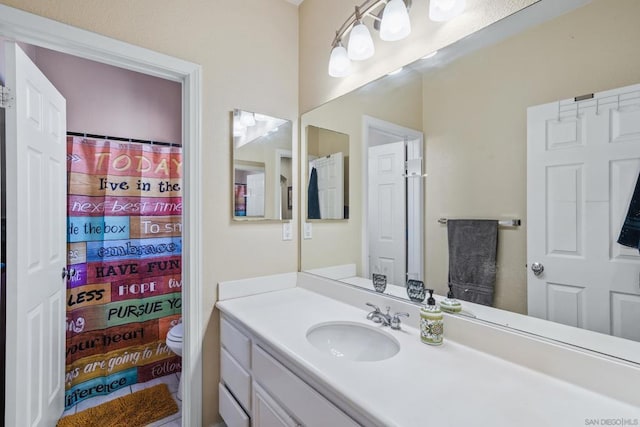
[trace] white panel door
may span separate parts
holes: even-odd
[[[344,159],[342,151],[317,159],[310,161],[311,167],[316,167],[317,176],[320,213],[322,219],[344,219]]]
[[[572,99],[528,108],[528,175],[527,184],[528,206],[528,310],[530,315],[574,326],[640,341],[640,254],[637,248],[628,248],[617,243],[640,170],[640,84],[595,94],[593,99],[576,102]],[[545,269],[537,276],[532,270],[532,263],[541,263]]]
[[[265,207],[265,173],[254,173],[247,176],[247,184],[246,207],[248,217],[264,217]]]
[[[369,258],[370,273],[380,273],[387,276],[388,283],[400,286],[405,286],[406,280],[406,210],[397,208],[405,206],[406,191],[405,186],[405,148],[404,141],[394,143],[380,145],[369,148],[368,162],[368,224]]]
[[[5,421],[7,426],[54,426],[63,411],[64,402],[65,284],[61,274],[66,262],[66,101],[15,43],[5,43],[7,84],[14,95],[14,105],[6,109],[7,155],[7,271],[6,398]]]

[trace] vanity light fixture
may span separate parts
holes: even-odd
[[[430,0],[429,9],[429,17],[432,21],[439,22],[449,21],[464,12],[466,5],[466,0]]]
[[[355,7],[355,11],[342,25],[337,31],[332,43],[332,48],[329,61],[328,72],[331,77],[345,77],[351,74],[351,60],[368,60],[375,52],[375,47],[369,29],[363,19],[369,16],[373,21],[373,28],[380,31],[380,38],[384,41],[397,41],[405,38],[411,33],[411,24],[408,12],[412,4],[412,0],[365,0],[361,5]],[[429,0],[429,16],[432,21],[440,22],[450,20],[462,13],[466,6],[466,0]],[[342,39],[349,33],[348,50],[343,46]],[[427,59],[435,55],[438,51],[435,51],[421,59]]]
[[[361,5],[355,7],[355,12],[347,19],[336,33],[332,46],[329,62],[328,72],[331,77],[347,77],[351,72],[351,60],[364,60],[373,56],[375,49],[369,29],[363,19],[369,16],[374,22],[373,28],[380,31],[380,39],[388,41],[399,40],[409,35],[411,28],[408,13],[412,0],[366,0]],[[348,51],[344,46],[341,41],[349,32]]]

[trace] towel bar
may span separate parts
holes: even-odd
[[[507,227],[517,227],[521,226],[521,220],[519,219],[511,219],[509,220],[499,220],[498,223],[500,226]],[[438,223],[445,225],[447,224],[448,219],[446,218],[440,218],[439,220],[438,218]]]

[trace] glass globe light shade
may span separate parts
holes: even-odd
[[[368,28],[361,22],[355,25],[351,30],[348,45],[348,57],[352,60],[364,60],[370,58],[375,52],[374,44]]]
[[[347,51],[341,43],[340,43],[333,48],[330,57],[328,71],[329,75],[333,77],[345,77],[349,75],[351,71],[351,60],[349,59]]]
[[[411,31],[411,27],[408,12],[403,0],[391,0],[385,7],[384,9],[380,26],[380,38],[385,41],[395,41],[403,39],[409,35]]]

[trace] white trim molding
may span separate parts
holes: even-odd
[[[201,86],[201,66],[196,64],[84,30],[0,4],[0,37],[30,44],[153,76],[182,83],[183,162],[184,166],[183,217],[183,286],[182,290],[183,308],[183,320],[186,330],[184,339],[182,375],[186,375],[183,392],[182,424],[186,426],[197,426],[202,424],[202,342],[203,338],[202,277],[202,250],[201,159],[201,119],[202,115]]]

